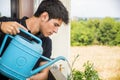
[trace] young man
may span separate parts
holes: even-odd
[[[0,21],[0,46],[2,43],[2,41],[6,33],[7,34],[16,35],[18,33],[20,34],[19,28],[22,28],[26,30],[31,32],[31,33],[35,35],[41,39],[43,43],[42,45],[43,49],[43,55],[49,58],[50,58],[51,54],[52,46],[51,39],[48,37],[54,33],[57,33],[58,29],[64,21],[65,24],[67,24],[69,20],[68,16],[68,12],[67,10],[62,3],[58,0],[43,0],[39,6],[37,10],[33,16],[29,18],[25,17],[21,19],[16,19],[8,18],[4,17],[0,19],[1,23]],[[35,75],[34,75],[27,80],[47,80],[49,69],[50,68],[47,68],[43,70],[42,71]],[[41,59],[40,58],[35,67],[45,64],[48,61],[45,61]],[[9,79],[2,75],[0,75],[0,79],[4,80],[8,80]],[[9,41],[8,42],[9,44]]]

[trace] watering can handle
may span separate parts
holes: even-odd
[[[3,42],[0,48],[0,56],[3,50],[8,37],[13,38],[14,38],[14,36],[7,34],[6,34],[4,38]],[[35,39],[35,41],[36,39],[38,43],[42,43],[42,41],[37,37],[32,34],[31,34],[28,32],[20,28],[20,32],[21,31],[26,34]]]
[[[0,49],[0,56],[3,50],[8,37],[13,38],[14,38],[14,37],[8,34],[6,34],[3,41],[1,46]]]
[[[26,34],[35,39],[38,43],[42,43],[42,42],[39,38],[32,34],[20,28],[19,29],[20,31]]]

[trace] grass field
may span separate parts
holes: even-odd
[[[74,69],[75,68],[82,71],[83,69],[83,64],[88,61],[89,61],[94,64],[94,68],[98,71],[99,75],[102,80],[120,80],[120,47],[116,47],[100,46],[85,46],[81,47],[71,47],[71,51],[70,60],[72,63],[76,55],[77,56],[79,53],[79,56],[76,61],[74,65]]]

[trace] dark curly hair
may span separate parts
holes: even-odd
[[[57,0],[43,0],[40,4],[37,10],[34,15],[35,17],[39,17],[43,12],[48,12],[49,16],[49,20],[52,19],[62,19],[65,24],[68,24],[69,20],[68,12],[64,5],[63,5],[61,1]]]

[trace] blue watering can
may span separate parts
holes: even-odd
[[[20,31],[33,38],[34,40],[31,41],[27,39],[22,36],[18,35],[14,36],[7,34],[6,35],[1,46],[0,51],[0,55],[3,52],[3,54],[1,58],[0,59],[0,73],[14,80],[26,80],[26,78],[28,78],[44,69],[59,60],[65,60],[65,58],[61,56],[58,57],[53,60],[50,59],[43,56],[42,55],[43,50],[42,47],[42,41],[40,39],[33,35],[28,32],[21,29],[20,30]],[[34,65],[35,65],[39,58],[40,58],[44,59],[48,61],[49,62],[33,70]],[[3,51],[5,45],[6,41],[8,38],[9,36],[12,40],[11,41],[7,47],[4,52]]]

